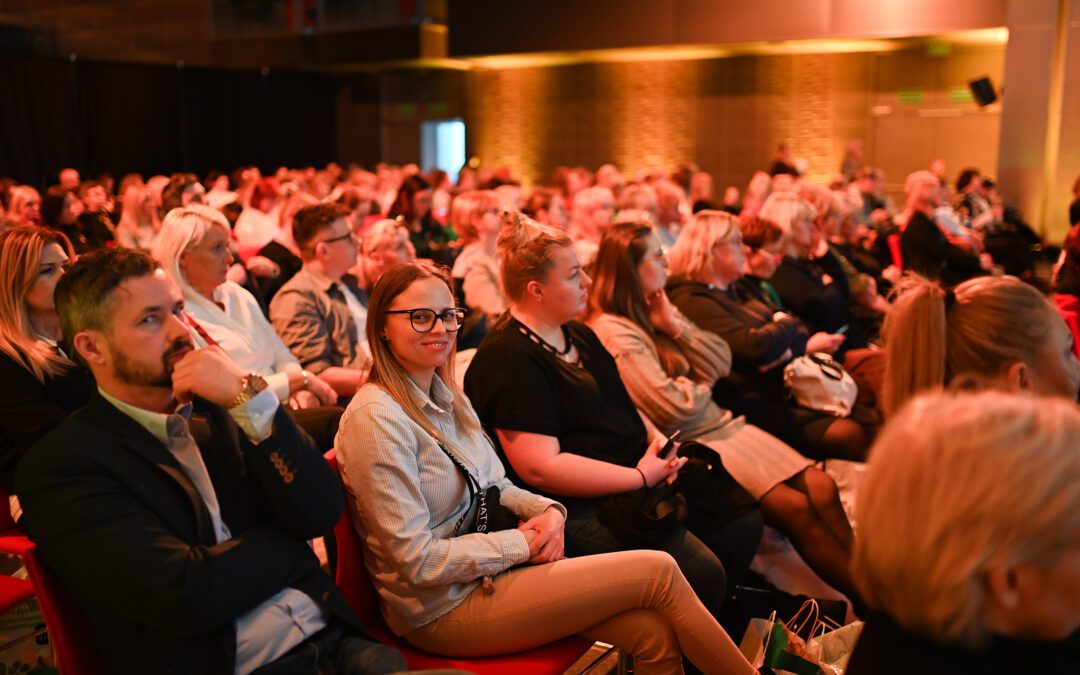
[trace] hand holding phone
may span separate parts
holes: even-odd
[[[671,459],[676,447],[678,439],[682,433],[682,429],[678,429],[671,435],[658,453],[658,457],[665,460]]]

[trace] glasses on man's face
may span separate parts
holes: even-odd
[[[416,332],[423,333],[430,332],[434,327],[436,319],[441,319],[444,327],[448,332],[455,332],[462,327],[466,313],[464,308],[451,308],[439,313],[427,308],[411,309],[386,311],[385,314],[408,314],[411,326]]]
[[[355,236],[351,231],[343,235],[323,240],[321,243],[332,243],[340,241],[348,240],[352,240],[353,244],[358,244],[357,238]]]

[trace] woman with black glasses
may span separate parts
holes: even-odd
[[[564,507],[557,502],[516,487],[507,478],[473,410],[452,376],[455,339],[465,313],[454,305],[451,282],[444,271],[426,262],[399,265],[386,272],[373,288],[367,332],[373,358],[370,381],[358,390],[343,418],[336,446],[355,526],[366,545],[365,563],[382,600],[383,614],[392,630],[414,645],[431,652],[456,656],[485,656],[528,649],[574,634],[611,643],[634,654],[636,673],[682,673],[682,653],[706,673],[755,673],[698,599],[669,554],[653,551],[634,551],[572,559],[563,559]],[[495,523],[497,513],[510,522]]]

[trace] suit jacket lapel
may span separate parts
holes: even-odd
[[[197,539],[204,544],[211,545],[217,542],[213,534],[213,526],[207,509],[198,491],[171,452],[152,434],[103,398],[95,387],[87,407],[92,419],[105,430],[117,437],[127,449],[154,465],[172,479],[191,504],[195,518]]]

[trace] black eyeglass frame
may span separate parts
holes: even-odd
[[[453,307],[445,310],[441,313],[429,308],[418,308],[398,310],[388,310],[383,313],[388,315],[393,314],[409,314],[410,325],[415,332],[423,334],[429,332],[434,329],[436,320],[441,320],[447,332],[458,332],[463,326],[465,318],[468,312],[465,308]],[[431,312],[434,316],[430,325],[425,329],[418,328],[413,313],[422,311]],[[457,315],[457,324],[455,328],[451,329],[446,323],[446,319],[448,315]]]
[[[332,243],[348,239],[352,239],[355,245],[359,246],[359,242],[355,234],[354,235],[351,231],[343,235],[323,240],[316,243]]]

